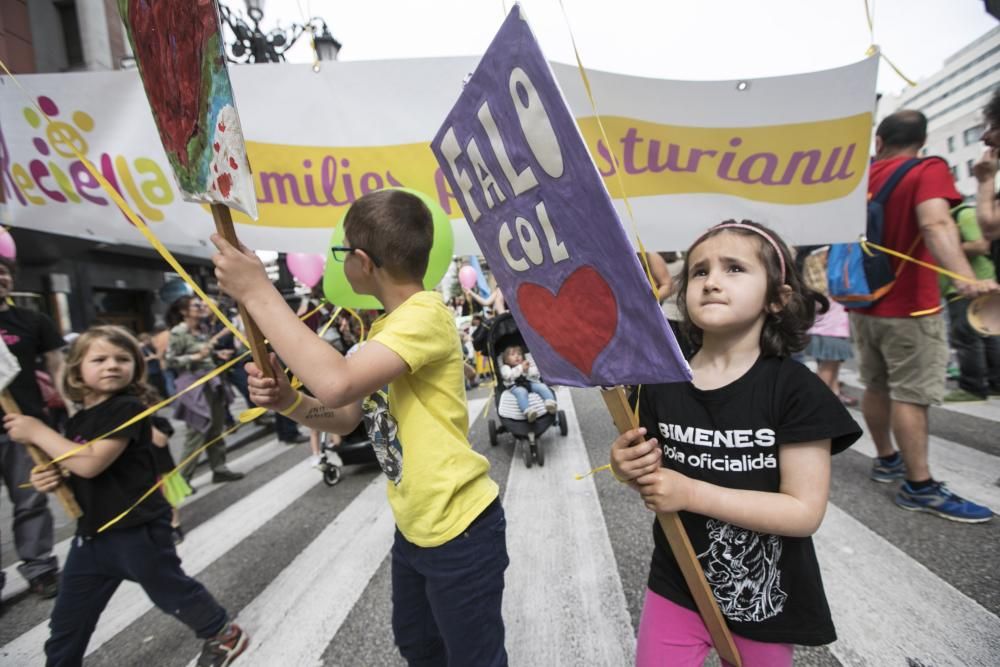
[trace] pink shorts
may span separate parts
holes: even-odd
[[[636,667],[687,667],[702,666],[712,647],[712,642],[706,627],[697,613],[679,605],[647,589],[638,635],[636,658]],[[793,646],[789,644],[770,643],[751,640],[734,634],[733,639],[742,660],[743,667],[792,667]],[[733,667],[723,659],[722,664],[726,667]]]

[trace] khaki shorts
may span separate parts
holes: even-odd
[[[868,316],[850,312],[850,319],[861,379],[867,388],[888,393],[892,400],[920,405],[940,404],[944,398],[948,350],[944,318],[939,314],[921,317],[891,318]]]

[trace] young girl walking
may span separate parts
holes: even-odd
[[[68,482],[83,512],[64,567],[60,588],[50,622],[51,634],[45,645],[47,665],[80,665],[101,613],[122,580],[136,581],[159,608],[189,626],[204,642],[198,666],[228,666],[247,647],[247,636],[203,586],[183,572],[171,535],[170,506],[161,493],[154,493],[103,533],[97,530],[133,504],[156,480],[151,423],[148,417],[97,441],[59,464],[69,472]],[[65,395],[83,407],[67,422],[65,438],[33,417],[7,414],[4,423],[12,440],[33,444],[55,458],[105,434],[139,414],[145,407],[145,367],[139,342],[124,329],[116,326],[96,326],[77,338],[69,352],[63,382]],[[64,480],[58,467],[34,470],[30,481],[39,491],[52,492]]]
[[[834,641],[836,637],[811,537],[822,521],[828,498],[832,455],[846,449],[862,434],[859,427],[829,388],[804,366],[788,357],[805,346],[817,304],[826,305],[824,297],[804,286],[792,263],[788,248],[776,234],[757,223],[727,221],[712,228],[689,249],[680,279],[678,306],[696,352],[690,360],[693,382],[641,386],[637,391],[640,427],[619,437],[612,446],[611,463],[616,476],[639,492],[647,508],[659,512],[678,511],[745,666],[791,666],[794,644],[819,645]],[[702,665],[712,643],[660,526],[654,523],[654,551],[638,636],[636,665]]]

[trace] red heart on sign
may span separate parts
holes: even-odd
[[[522,283],[517,291],[518,305],[528,324],[561,356],[589,377],[595,360],[613,338],[617,328],[617,303],[611,288],[598,272],[589,266],[584,266],[573,272],[554,295],[547,288],[531,283]]]

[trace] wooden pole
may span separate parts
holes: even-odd
[[[237,303],[238,310],[244,326],[245,334],[248,340],[254,361],[266,377],[275,379],[275,372],[271,365],[264,337],[256,323],[250,316],[242,304]],[[210,204],[217,231],[224,239],[238,249],[240,244],[235,232],[230,209],[222,204]]]
[[[737,667],[741,667],[741,660],[737,649],[688,537],[678,513],[657,513],[658,521],[667,539],[698,609],[700,615],[708,630],[719,656]],[[609,389],[602,389],[602,396],[619,432],[624,433],[639,426],[635,413],[629,405],[624,389],[620,386]]]
[[[70,488],[61,482],[53,493],[59,501],[67,515],[74,519],[78,519],[83,513],[76,500]],[[8,414],[23,414],[9,390],[5,389],[0,394],[0,407]],[[40,449],[33,445],[26,445],[29,454],[36,465],[46,465],[51,463],[51,458]]]

